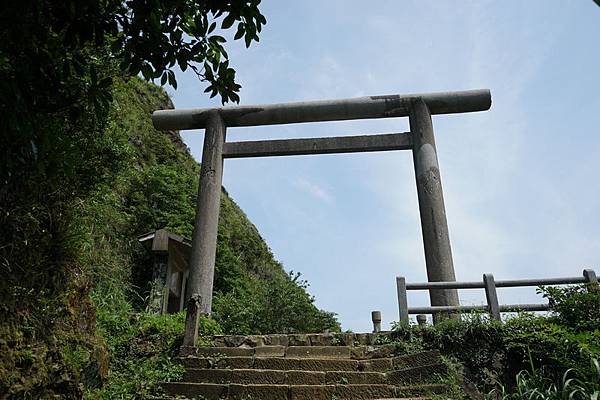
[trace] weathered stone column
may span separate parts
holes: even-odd
[[[197,300],[187,302],[186,330],[183,346],[194,346],[198,327],[198,318],[200,314],[210,314],[212,305],[212,295],[220,203],[223,166],[222,150],[225,139],[226,127],[218,111],[211,111],[206,125],[195,220],[190,259],[189,289],[186,297]]]
[[[426,104],[420,97],[412,101],[409,117],[411,134],[413,139],[413,156],[422,231],[428,279],[431,282],[442,281],[455,281],[455,274],[453,264],[439,168],[430,112]],[[429,291],[431,306],[450,306],[459,305],[457,289],[438,289]],[[442,315],[434,315],[434,322],[440,319]]]

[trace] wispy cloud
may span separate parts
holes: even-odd
[[[330,192],[321,186],[305,178],[301,178],[296,181],[296,185],[303,190],[315,198],[323,202],[330,204],[334,203],[334,199]]]

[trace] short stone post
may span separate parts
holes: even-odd
[[[496,287],[494,278],[492,273],[488,273],[483,274],[483,279],[488,307],[489,312],[491,317],[496,320],[500,321],[501,317],[498,300]]]
[[[419,327],[423,328],[427,326],[427,319],[426,315],[422,314],[418,314],[416,317],[417,322]]]
[[[589,286],[590,290],[595,291],[599,291],[600,287],[595,271],[591,269],[584,269],[583,274],[583,275],[586,280],[586,282]]]
[[[396,277],[397,289],[398,302],[399,310],[399,319],[400,323],[407,324],[409,323],[409,319],[407,299],[406,279],[403,277]]]
[[[206,125],[199,184],[197,204],[190,259],[189,290],[188,299],[202,299],[202,301],[189,301],[187,305],[186,328],[183,346],[194,346],[197,335],[199,314],[211,315],[213,284],[221,190],[223,166],[222,150],[225,139],[226,127],[218,111],[211,111]]]
[[[187,303],[186,325],[186,329],[184,333],[184,337],[183,344],[184,347],[194,347],[198,338],[198,329],[199,319],[201,314],[202,302],[202,298],[198,295],[192,295]]]
[[[412,101],[409,119],[413,143],[413,157],[415,172],[420,215],[428,279],[431,282],[446,282],[455,281],[455,274],[453,264],[440,175],[430,111],[422,98],[417,98]],[[431,306],[459,306],[457,289],[437,289],[429,291]],[[437,314],[433,315],[434,323],[441,318],[446,318],[453,314]],[[458,314],[454,314],[457,319]]]
[[[373,330],[374,333],[377,333],[381,331],[381,312],[379,311],[372,311],[372,320],[374,329]]]

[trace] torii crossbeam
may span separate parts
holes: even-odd
[[[226,107],[222,108],[154,111],[152,118],[155,128],[161,130],[205,129],[199,188],[190,262],[189,287],[185,297],[189,298],[183,346],[194,346],[196,342],[199,314],[211,314],[214,271],[223,164],[224,158],[301,155],[400,150],[412,149],[414,164],[428,280],[432,282],[441,281],[455,281],[454,271],[431,115],[483,111],[491,108],[491,95],[489,89],[452,92],[421,94],[373,96],[339,100],[289,103],[266,105]],[[301,139],[225,142],[226,127],[234,127],[363,119],[401,117],[409,116],[410,132],[372,135]],[[458,305],[458,295],[455,289],[430,290],[431,306]]]

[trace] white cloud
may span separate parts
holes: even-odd
[[[316,183],[312,182],[305,178],[301,178],[296,181],[296,185],[315,198],[323,202],[330,204],[334,202],[333,196],[324,188]]]

